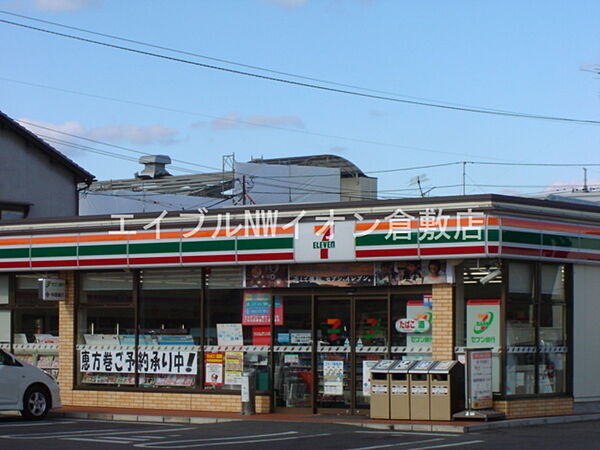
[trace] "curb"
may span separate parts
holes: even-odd
[[[405,431],[459,433],[478,432],[482,431],[552,424],[562,424],[600,420],[600,413],[519,419],[479,423],[471,425],[454,425],[402,424],[367,422],[357,422],[334,420],[324,423],[329,423],[352,426],[381,431]],[[83,419],[117,421],[166,423],[177,424],[210,424],[234,422],[249,420],[245,418],[220,418],[175,416],[143,415],[111,413],[79,412],[56,412],[50,414],[53,417]],[[306,422],[301,420],[273,420],[279,422]]]
[[[82,419],[115,421],[140,422],[182,424],[210,424],[232,422],[242,421],[244,419],[221,418],[199,417],[173,416],[147,415],[101,413],[87,412],[51,412],[49,416],[57,418],[65,418]]]

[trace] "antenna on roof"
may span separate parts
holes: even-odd
[[[408,184],[413,185],[417,184],[421,195],[421,197],[425,197],[433,188],[430,188],[425,191],[423,189],[422,183],[429,181],[429,180],[426,174],[422,174],[415,177],[411,178],[410,183]]]

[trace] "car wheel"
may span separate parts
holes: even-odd
[[[46,390],[41,387],[35,386],[28,388],[24,395],[23,402],[23,409],[21,412],[24,417],[31,420],[39,420],[44,418],[50,409],[50,398]]]

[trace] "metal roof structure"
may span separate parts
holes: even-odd
[[[0,128],[8,129],[23,138],[30,146],[39,150],[47,154],[52,160],[61,164],[75,174],[77,182],[83,182],[89,185],[94,180],[95,176],[87,171],[36,135],[2,112],[0,110]]]
[[[223,193],[234,187],[234,172],[230,171],[175,176],[164,176],[159,178],[147,179],[135,178],[115,180],[97,181],[90,186],[90,191],[109,191],[124,190],[136,192],[155,192],[165,194],[170,194],[224,198],[229,197]],[[252,159],[250,163],[278,165],[292,165],[334,168],[339,168],[342,177],[366,177],[363,171],[351,162],[339,156],[325,154],[321,155],[264,159]]]
[[[90,191],[102,191],[125,190],[137,192],[155,192],[165,194],[174,194],[190,196],[197,196],[220,197],[223,192],[233,188],[233,171],[220,172],[175,176],[166,176],[161,178],[151,179],[144,179],[138,178],[115,180],[100,181],[93,183],[90,187]]]
[[[333,168],[340,168],[342,177],[352,177],[357,176],[364,177],[368,176],[363,171],[350,161],[340,156],[328,154],[322,154],[320,155],[315,155],[291,157],[275,158],[263,159],[265,158],[254,158],[249,162],[258,163],[280,165],[290,165],[311,166]]]

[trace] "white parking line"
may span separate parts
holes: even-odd
[[[46,421],[42,422],[38,422],[16,423],[4,424],[0,424],[0,427],[4,428],[4,427],[8,428],[19,427],[29,427],[40,426],[69,424],[75,423],[75,421],[63,421],[59,422],[55,421]]]
[[[429,442],[434,442],[444,440],[441,438],[434,438],[430,439],[418,441],[414,441],[401,443],[386,444],[371,446],[355,448],[348,450],[367,450],[385,448],[405,446],[409,445],[426,443]]]
[[[105,430],[91,430],[69,431],[60,432],[38,433],[14,434],[5,435],[1,435],[0,438],[18,439],[20,438],[35,439],[58,438],[62,436],[68,436],[76,434],[89,434],[103,432],[119,431],[119,429],[109,429]]]
[[[172,444],[177,443],[181,444],[183,443],[215,441],[231,440],[235,440],[251,438],[257,437],[255,438],[271,437],[298,434],[298,432],[294,431],[289,431],[285,432],[273,433],[268,434],[250,435],[234,436],[213,438],[193,439],[170,441],[165,441],[158,443],[139,444],[135,447],[154,447],[160,445]]]
[[[105,436],[110,437],[112,436],[117,437],[125,435],[161,433],[168,433],[172,431],[168,429],[152,430],[142,429],[144,430],[122,431],[121,429],[93,430],[87,430],[68,432],[40,433],[3,435],[0,438],[19,439],[63,439],[80,436],[100,437]],[[195,430],[195,427],[189,427],[185,428],[176,428],[177,431],[182,431]]]
[[[166,449],[193,448],[213,446],[234,445],[259,443],[306,439],[319,437],[330,436],[330,433],[324,433],[309,435],[302,435],[295,432],[287,432],[283,433],[277,433],[269,435],[252,435],[232,437],[222,438],[215,438],[191,440],[180,441],[162,442],[143,444],[137,444],[133,447],[144,448],[161,448]],[[260,439],[256,439],[261,436],[267,436],[266,438]],[[214,442],[218,440],[227,440],[223,442]],[[296,435],[289,436],[290,433],[294,433]],[[187,443],[183,445],[177,445],[177,444]]]
[[[442,444],[433,446],[419,447],[412,448],[409,450],[422,450],[438,448],[444,448],[470,445],[485,442],[482,440],[472,440],[474,441],[455,442],[457,443]]]
[[[158,426],[169,427],[173,427],[182,426],[184,425],[179,425],[175,423],[165,423],[150,421],[137,421],[115,420],[93,419],[73,419],[73,421],[78,422],[108,423],[115,424],[113,423],[128,424],[133,424]]]
[[[392,430],[386,431],[380,430],[382,431],[364,431],[355,431],[356,433],[379,434],[407,435],[417,435],[432,436],[455,437],[461,434],[457,433],[447,433],[425,432],[421,432],[399,431]]]
[[[106,439],[83,438],[65,438],[67,439],[62,439],[65,440],[76,441],[93,442],[115,444],[131,444],[131,441],[126,440]]]

